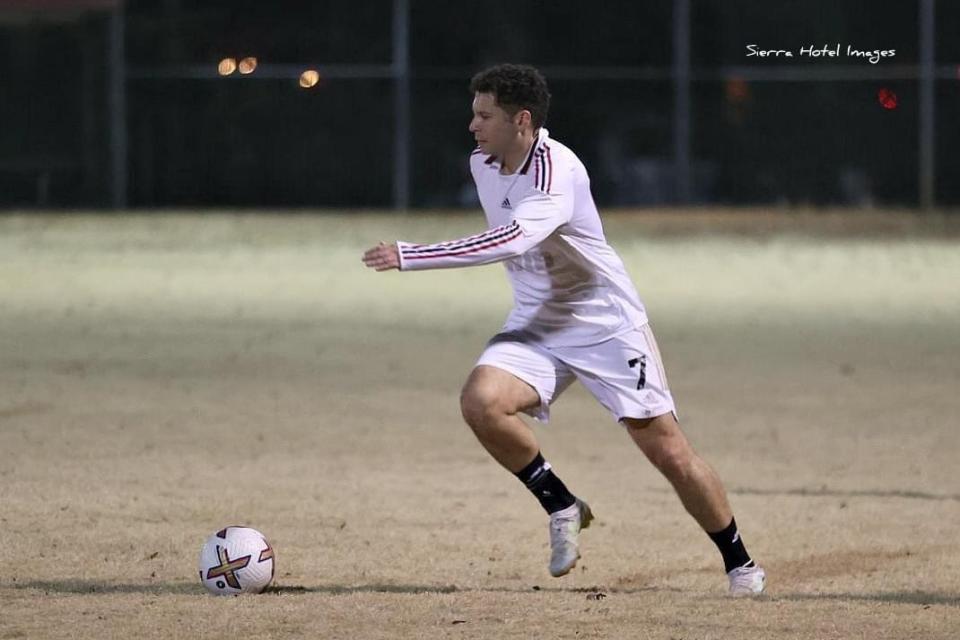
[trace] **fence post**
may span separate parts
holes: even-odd
[[[691,199],[690,134],[690,0],[674,0],[673,7],[673,73],[674,95],[673,130],[674,167],[676,193],[675,198],[678,204],[688,204]]]
[[[108,96],[110,160],[110,204],[115,209],[125,209],[127,204],[128,167],[127,162],[128,142],[127,131],[125,36],[125,18],[123,4],[118,2],[110,14],[108,25]]]
[[[922,0],[919,4],[920,16],[919,15],[920,31],[919,35],[920,47],[919,137],[918,145],[919,155],[919,197],[921,209],[931,210],[935,205],[935,0]]]
[[[410,163],[411,131],[410,120],[411,106],[409,50],[409,0],[393,0],[393,70],[394,92],[394,150],[393,185],[393,207],[398,210],[405,210],[409,208],[410,200]]]

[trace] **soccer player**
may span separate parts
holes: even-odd
[[[764,591],[765,573],[746,552],[720,478],[694,451],[678,424],[661,358],[643,306],[620,258],[606,242],[585,167],[571,150],[551,137],[544,126],[551,97],[544,77],[534,67],[506,64],[486,69],[471,79],[473,117],[468,128],[478,143],[469,161],[489,230],[473,236],[436,244],[382,243],[364,252],[363,263],[376,271],[451,268],[504,262],[514,293],[514,307],[501,330],[488,343],[462,389],[461,406],[464,419],[493,458],[525,484],[549,515],[551,552],[549,572],[557,577],[567,574],[579,559],[579,533],[594,519],[589,506],[570,491],[542,455],[533,431],[517,414],[524,413],[546,423],[551,403],[576,379],[624,426],[637,446],[674,487],[684,507],[713,540],[722,555],[731,595],[754,595]]]

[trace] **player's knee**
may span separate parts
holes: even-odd
[[[649,459],[660,472],[670,480],[676,482],[682,482],[691,475],[693,462],[693,453],[689,446],[683,442],[671,441],[674,439],[666,439],[645,451]]]
[[[460,400],[461,412],[465,421],[474,429],[481,428],[492,418],[502,411],[496,390],[491,385],[474,382],[468,383],[461,392]]]

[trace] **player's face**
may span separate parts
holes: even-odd
[[[493,94],[477,92],[472,103],[473,115],[469,128],[481,150],[488,155],[502,155],[516,142],[521,131],[520,123],[523,110],[511,117],[504,109],[497,105]]]

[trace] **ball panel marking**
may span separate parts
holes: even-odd
[[[260,593],[270,584],[275,574],[275,552],[273,548],[261,533],[249,527],[230,526],[222,529],[211,535],[202,547],[200,557],[199,576],[203,585],[209,592],[219,595],[246,593]]]

